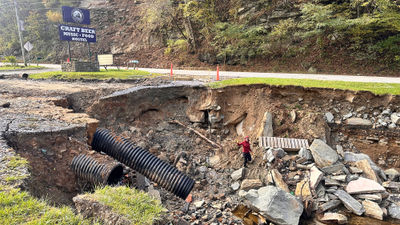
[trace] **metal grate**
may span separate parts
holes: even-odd
[[[268,148],[272,147],[273,148],[281,148],[285,150],[292,151],[297,151],[301,149],[299,148],[309,148],[308,140],[304,139],[282,138],[272,137],[260,137],[259,140],[259,146],[261,147]]]

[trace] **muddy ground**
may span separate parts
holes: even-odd
[[[187,215],[181,211],[184,201],[163,190],[155,184],[150,185],[160,191],[163,204],[169,211],[166,221],[178,221],[196,224],[242,224],[241,220],[232,215],[233,208],[243,201],[231,187],[231,173],[242,167],[242,157],[236,142],[243,139],[243,136],[250,136],[254,153],[254,160],[249,166],[245,179],[259,179],[264,182],[266,178],[264,154],[264,149],[259,147],[258,138],[263,127],[263,117],[266,112],[273,113],[273,133],[275,137],[305,138],[311,144],[314,139],[322,139],[332,146],[341,145],[345,151],[368,154],[375,163],[383,168],[400,168],[400,126],[391,126],[387,118],[394,112],[400,112],[400,96],[376,96],[371,93],[296,87],[273,87],[265,85],[240,86],[217,89],[210,89],[199,82],[172,82],[159,78],[151,80],[145,79],[131,83],[36,81],[30,80],[8,79],[0,80],[0,138],[22,156],[28,159],[30,166],[30,177],[21,185],[37,197],[46,197],[56,204],[73,206],[72,197],[87,189],[86,184],[75,177],[69,166],[73,157],[81,153],[95,154],[88,143],[88,136],[97,126],[108,129],[142,147],[186,173],[197,182],[192,192],[194,201]],[[346,123],[347,119],[356,117],[371,121],[370,125],[356,125]],[[223,147],[218,149],[187,128],[195,129]],[[294,174],[284,174],[284,180],[290,180]],[[329,121],[326,113],[331,113],[334,118]],[[292,190],[296,185],[289,182],[289,186]],[[173,121],[179,121],[186,126],[179,125]]]

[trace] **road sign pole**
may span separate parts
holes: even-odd
[[[69,61],[72,61],[71,56],[70,43],[68,40],[67,44],[68,42],[68,51],[69,57]]]
[[[91,55],[90,44],[91,43],[87,42],[88,46],[88,50],[89,62],[91,62]]]
[[[27,66],[27,64],[25,58],[25,52],[24,50],[22,36],[21,31],[21,27],[18,13],[16,0],[14,0],[14,4],[16,16],[18,32],[19,37],[20,41],[21,48],[23,60],[24,61],[24,65]]]

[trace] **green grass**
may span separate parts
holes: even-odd
[[[41,69],[45,67],[42,66],[25,66],[27,67],[21,66],[0,66],[0,70],[22,70],[37,69]]]
[[[114,212],[124,216],[132,222],[132,224],[153,224],[153,222],[159,218],[165,209],[161,205],[159,201],[152,198],[147,193],[126,187],[125,186],[113,187],[106,186],[106,187],[98,189],[92,194],[87,194],[88,197],[97,201],[111,208]]]
[[[13,156],[8,158],[8,162],[7,167],[11,169],[14,169],[18,167],[25,166],[29,163],[28,162],[26,159],[19,156]]]
[[[59,71],[53,72],[47,72],[35,74],[30,75],[30,78],[35,79],[91,79],[99,79],[101,80],[113,78],[116,79],[131,79],[143,77],[157,76],[158,75],[153,75],[146,71],[134,70],[115,70],[117,69],[110,70],[102,70],[99,72],[63,72]]]
[[[14,225],[24,224],[28,225],[47,224],[72,225],[86,225],[93,224],[93,221],[87,220],[78,215],[75,215],[72,209],[68,207],[57,208],[49,205],[43,200],[35,199],[26,192],[21,191],[18,189],[12,189],[7,191],[0,191],[0,224]]]
[[[325,81],[306,79],[292,79],[270,78],[237,78],[210,83],[209,86],[213,88],[218,88],[227,86],[238,85],[260,84],[277,85],[290,85],[307,87],[328,88],[339,89],[343,90],[364,91],[369,91],[373,93],[381,95],[384,94],[400,95],[400,84],[380,83],[370,83],[356,82],[334,81]]]

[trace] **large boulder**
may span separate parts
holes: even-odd
[[[360,161],[365,159],[368,160],[369,164],[370,164],[372,169],[382,178],[385,180],[387,179],[387,178],[383,170],[374,163],[368,155],[361,153],[345,152],[344,155],[344,161],[347,162],[355,162]]]
[[[258,136],[263,137],[273,137],[273,114],[269,112],[265,112],[263,119],[261,123],[261,125],[260,129],[258,133]]]
[[[254,207],[258,209],[261,215],[262,215],[272,222],[276,224],[285,225],[295,225],[299,224],[299,220],[301,215],[303,211],[303,205],[297,198],[281,189],[274,186],[267,186],[259,189],[258,192],[258,198],[255,198],[251,203]]]
[[[338,159],[339,158],[337,152],[320,139],[316,139],[312,144],[310,147],[311,152],[315,162],[316,162],[317,166],[321,167],[325,167],[333,165]]]
[[[240,168],[242,169],[239,169],[235,171],[231,174],[231,178],[235,181],[240,180],[244,177],[245,173],[245,168]]]

